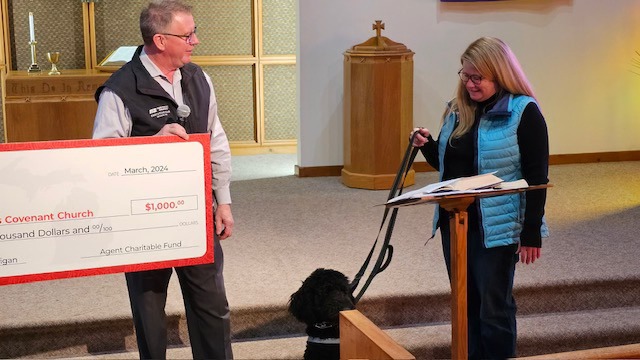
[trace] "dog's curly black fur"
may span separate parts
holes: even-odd
[[[340,354],[339,345],[339,311],[355,309],[355,301],[352,294],[349,279],[343,274],[337,270],[319,268],[306,278],[300,288],[290,298],[288,311],[298,320],[306,324],[306,332],[309,337],[304,355],[304,360],[324,359],[322,360],[339,359]],[[313,339],[323,339],[317,342]]]

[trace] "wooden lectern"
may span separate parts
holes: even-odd
[[[344,166],[342,170],[342,182],[349,187],[369,189],[391,189],[398,165],[401,161],[413,127],[413,52],[403,45],[380,35],[384,24],[377,20],[373,27],[376,32],[376,36],[361,44],[354,46],[344,53]],[[415,170],[410,170],[404,183],[407,187],[414,183]]]
[[[536,185],[524,188],[503,190],[496,190],[448,195],[432,195],[395,205],[386,205],[390,207],[394,207],[433,203],[437,203],[450,214],[451,272],[451,330],[452,334],[451,349],[452,359],[468,359],[468,328],[467,305],[467,241],[468,219],[467,208],[478,198],[497,196],[551,187],[553,185]]]

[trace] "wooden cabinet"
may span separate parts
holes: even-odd
[[[349,187],[371,189],[387,189],[391,188],[405,151],[413,125],[413,52],[403,45],[380,35],[380,31],[385,26],[378,20],[374,26],[377,36],[344,52],[344,167],[342,171],[342,182]],[[403,185],[408,186],[413,184],[415,172],[411,169]]]
[[[21,71],[9,71],[5,77],[5,142],[16,142],[79,139],[89,139],[92,135],[93,123],[97,107],[94,95],[96,89],[108,79],[110,73],[103,73],[92,70],[66,70],[60,75],[50,76],[44,71],[39,74],[34,75]]]

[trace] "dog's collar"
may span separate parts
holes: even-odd
[[[308,337],[307,342],[322,344],[340,344],[340,339],[338,338],[324,338],[312,337]]]
[[[329,322],[324,321],[326,322],[322,322],[313,324],[313,327],[317,328],[322,330],[331,328],[335,326],[337,324]]]

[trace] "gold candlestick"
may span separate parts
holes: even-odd
[[[32,73],[41,72],[41,70],[39,67],[37,63],[36,48],[37,41],[33,40],[29,42],[31,49],[31,58],[32,62],[31,65],[28,70],[28,73]]]

